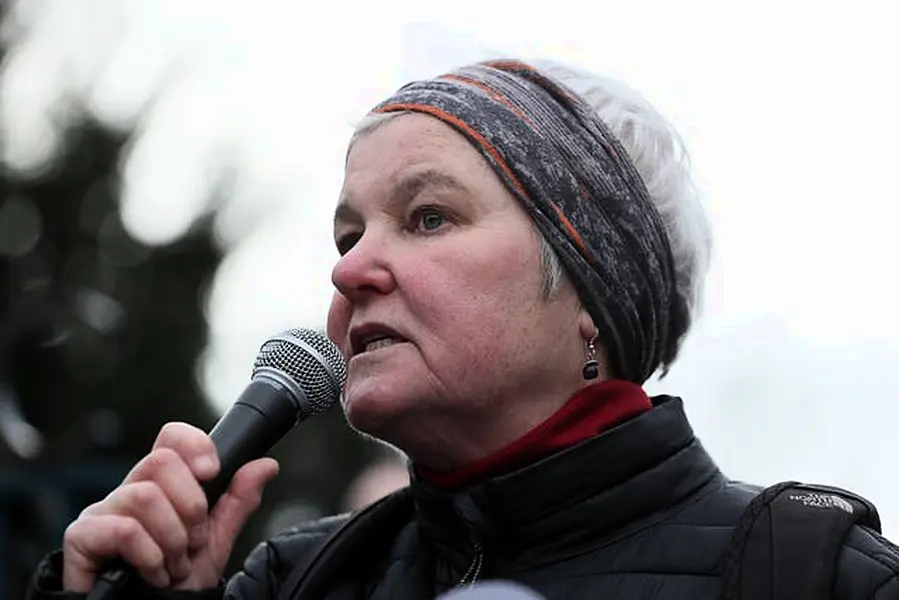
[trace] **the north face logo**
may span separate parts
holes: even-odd
[[[853,506],[839,495],[813,492],[805,492],[803,493],[793,493],[789,495],[789,499],[793,501],[800,502],[806,506],[828,509],[831,508],[838,508],[850,514],[854,512]]]

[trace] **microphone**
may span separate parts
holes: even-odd
[[[246,463],[263,456],[296,425],[310,417],[324,412],[337,402],[346,378],[346,365],[338,349],[323,335],[307,329],[290,329],[269,339],[262,344],[254,364],[250,382],[234,404],[216,424],[209,434],[220,460],[220,470],[217,477],[202,484],[210,509],[226,490],[235,472]],[[134,573],[134,568],[118,558],[102,571],[86,600],[109,600],[118,594]]]
[[[296,425],[310,417],[324,412],[337,402],[346,378],[346,365],[338,349],[327,338],[316,332],[303,329],[292,329],[267,340],[261,347],[255,362],[250,383],[226,415],[219,420],[209,435],[216,447],[222,467],[219,474],[203,486],[211,508],[227,488],[235,472],[244,464],[262,456]]]
[[[452,590],[438,596],[436,600],[547,600],[542,596],[531,589],[520,584],[509,581],[494,580],[477,583]]]

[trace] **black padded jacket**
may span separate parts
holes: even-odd
[[[758,493],[760,488],[727,480],[693,434],[679,398],[658,397],[653,409],[589,440],[525,468],[452,494],[441,491],[414,477],[410,487],[398,493],[408,507],[407,514],[372,540],[363,540],[354,560],[340,569],[315,600],[426,600],[471,580],[504,579],[522,583],[550,600],[715,600],[721,592],[722,559],[744,508]],[[260,544],[246,560],[244,568],[219,589],[202,592],[203,597],[237,600],[313,599],[298,596],[286,585],[295,566],[306,562],[347,519],[344,515],[300,525]],[[844,539],[833,584],[833,600],[899,600],[899,550],[871,529],[855,526]],[[34,599],[74,597],[59,593],[59,554],[42,562],[30,590]],[[201,593],[187,594],[134,588],[128,598],[201,598]]]

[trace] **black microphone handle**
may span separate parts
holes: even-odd
[[[202,484],[210,510],[227,488],[236,471],[245,464],[263,456],[299,422],[301,414],[295,394],[303,392],[296,389],[290,390],[279,382],[263,375],[254,378],[225,416],[219,420],[209,435],[216,448],[220,463],[220,470],[216,477]]]
[[[235,403],[217,423],[209,434],[216,448],[220,464],[220,470],[216,477],[202,484],[210,510],[226,490],[235,472],[246,463],[263,456],[299,422],[301,414],[294,394],[303,392],[295,388],[291,389],[264,374],[260,374],[252,380]],[[121,559],[114,559],[103,569],[85,600],[111,600],[119,594],[134,574],[135,568]]]

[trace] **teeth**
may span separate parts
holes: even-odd
[[[365,346],[365,351],[367,352],[376,350],[385,347],[389,346],[397,342],[394,338],[386,337],[369,342]]]

